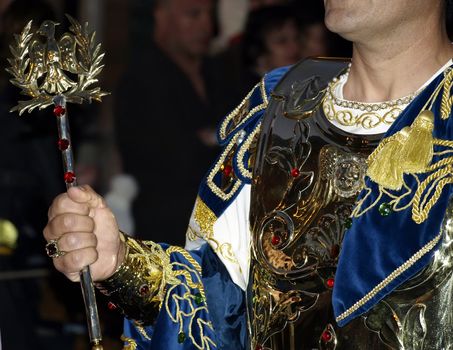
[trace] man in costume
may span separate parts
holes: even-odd
[[[452,47],[444,26],[451,0],[325,0],[327,27],[354,42],[352,63],[335,60],[306,60],[291,68],[282,68],[269,73],[219,126],[218,137],[223,151],[202,182],[187,232],[186,248],[133,240],[120,232],[105,202],[88,187],[73,188],[56,199],[49,212],[49,222],[43,233],[52,247],[55,266],[72,280],[78,280],[78,270],[89,263],[100,291],[110,297],[112,305],[126,315],[124,340],[128,349],[445,349],[453,347],[452,262],[453,207],[451,203],[453,178]]]

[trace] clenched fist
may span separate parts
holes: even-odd
[[[94,281],[101,281],[111,276],[122,262],[124,257],[125,247],[121,240],[117,223],[113,214],[106,204],[103,198],[99,195],[89,186],[71,187],[67,192],[56,197],[49,210],[48,216],[49,220],[44,230],[44,236],[47,241],[56,240],[59,250],[63,252],[63,255],[53,259],[55,267],[73,281],[79,281],[79,271],[84,267],[90,264],[91,274]]]

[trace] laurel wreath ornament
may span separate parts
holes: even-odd
[[[9,81],[21,90],[21,94],[31,96],[30,100],[18,101],[18,105],[12,108],[10,112],[17,111],[21,115],[26,111],[30,113],[36,108],[43,109],[53,104],[53,100],[56,95],[64,95],[66,102],[75,103],[91,102],[92,100],[101,101],[102,97],[108,94],[95,85],[98,81],[97,77],[101,72],[104,66],[102,62],[104,54],[101,50],[101,43],[95,44],[95,32],[88,31],[88,22],[83,25],[70,16],[66,15],[70,23],[69,32],[64,33],[58,42],[55,38],[55,26],[59,24],[51,21],[44,21],[37,32],[31,32],[32,26],[32,21],[28,22],[20,34],[14,35],[14,43],[9,47],[13,57],[8,59],[9,67],[5,70],[14,77]],[[42,40],[44,36],[47,40]]]

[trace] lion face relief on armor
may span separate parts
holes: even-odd
[[[345,154],[338,157],[334,166],[334,189],[339,196],[347,198],[357,195],[364,185],[364,178],[366,170],[366,163],[364,158],[355,155]]]

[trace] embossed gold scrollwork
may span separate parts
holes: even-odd
[[[337,122],[341,125],[350,127],[354,126],[357,127],[361,127],[365,129],[371,129],[381,125],[379,124],[391,125],[401,113],[402,109],[399,107],[394,107],[381,116],[379,113],[371,111],[371,112],[366,111],[366,112],[355,113],[350,110],[336,110],[334,105],[333,100],[325,98],[323,102],[323,110],[328,120]]]
[[[253,337],[252,342],[253,346],[265,344],[268,339],[273,335],[283,330],[289,322],[296,322],[300,316],[302,312],[309,310],[317,303],[320,294],[297,290],[291,290],[287,292],[282,292],[274,287],[276,282],[270,274],[260,267],[255,267],[253,274],[254,275],[253,292],[253,320],[252,324],[253,330]]]
[[[232,247],[230,243],[222,243],[218,240],[214,238],[214,225],[217,219],[216,215],[212,211],[198,196],[195,205],[193,217],[199,227],[199,231],[189,226],[187,233],[187,238],[192,241],[194,241],[199,238],[203,239],[209,243],[214,251],[227,260],[236,264],[238,263]]]

